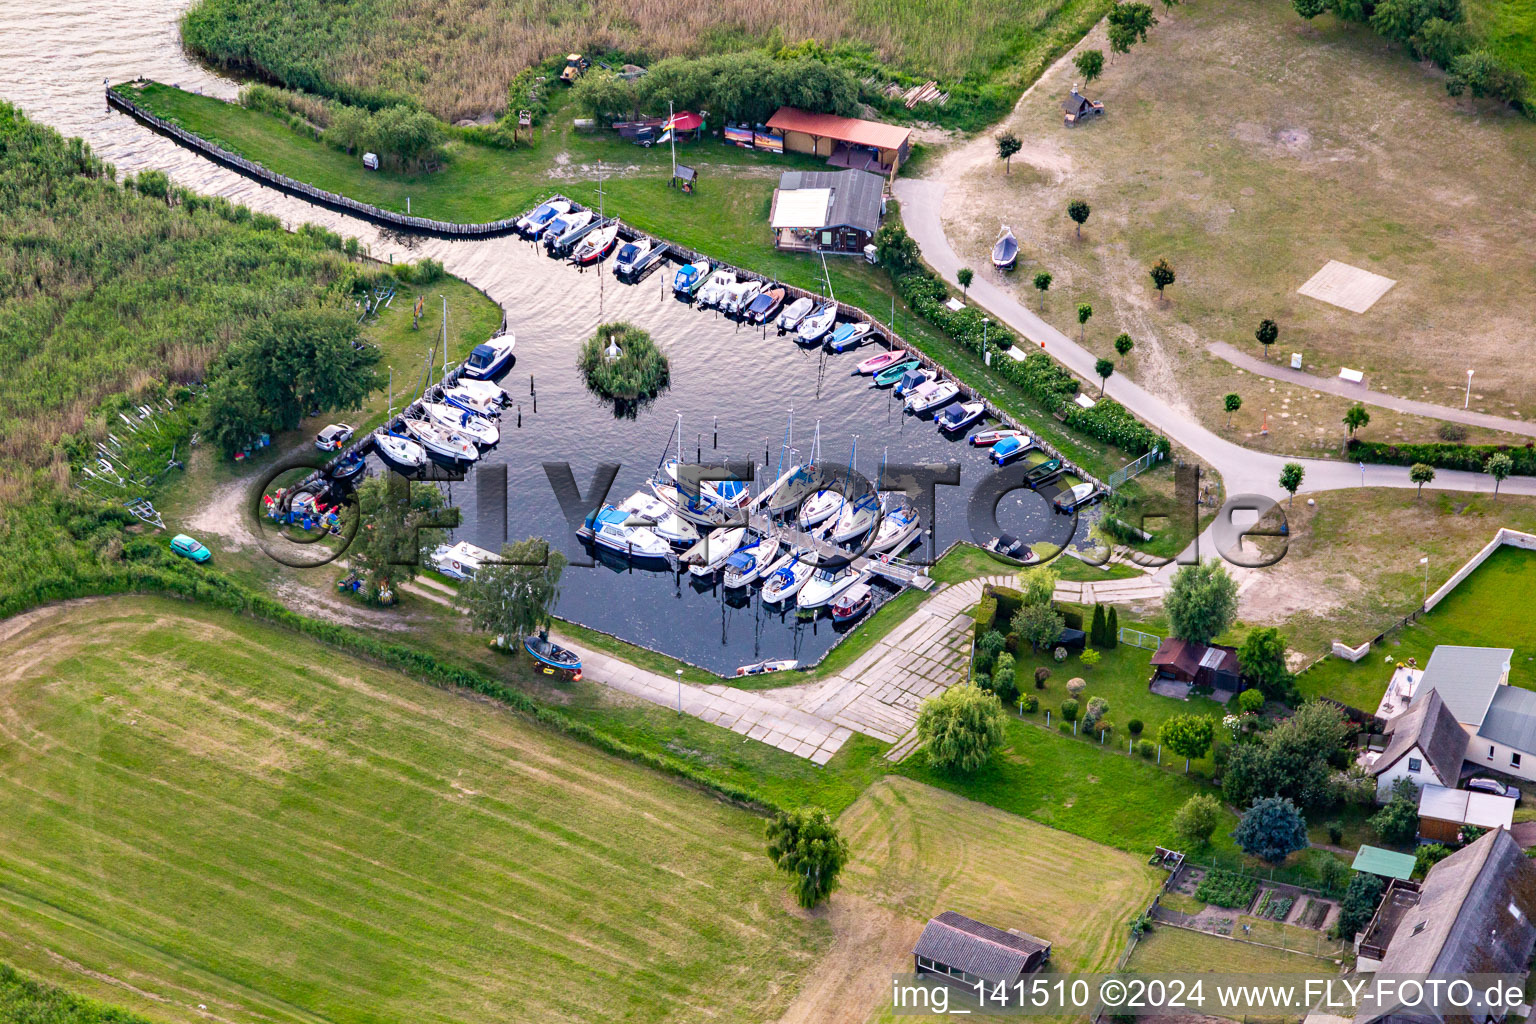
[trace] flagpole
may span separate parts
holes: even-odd
[[[672,177],[675,181],[676,175],[676,167],[675,142],[676,129],[674,124],[675,114],[673,107],[673,101],[669,100],[669,113],[668,126],[670,130],[669,135],[669,139],[671,147],[672,171]]]

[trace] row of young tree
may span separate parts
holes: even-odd
[[[448,136],[447,126],[432,114],[416,106],[400,103],[374,108],[351,105],[337,100],[256,83],[244,87],[239,94],[240,104],[248,109],[263,111],[284,119],[295,129],[317,133],[323,141],[348,153],[372,152],[385,163],[401,169],[415,170],[445,158],[444,146]]]
[[[670,107],[676,111],[707,111],[712,117],[756,123],[766,120],[782,105],[813,111],[849,116],[859,113],[859,82],[850,70],[811,56],[777,57],[761,50],[692,58],[669,58],[653,64],[646,74],[633,78],[597,71],[586,74],[574,86],[572,100],[578,109],[600,120],[631,120],[646,115],[665,115]]]

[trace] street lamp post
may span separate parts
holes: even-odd
[[[677,712],[680,716],[683,710],[682,703],[682,685],[683,669],[680,668],[674,671],[677,679]]]
[[[1471,369],[1467,369],[1467,377],[1466,396],[1464,400],[1464,409],[1468,409],[1470,400],[1470,387],[1474,371]]]
[[[989,317],[984,316],[983,321],[983,327],[984,331],[982,352],[985,366],[990,366],[991,358],[987,343],[988,327],[990,322]]]

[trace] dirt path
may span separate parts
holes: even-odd
[[[777,1024],[861,1024],[869,1017],[871,1008],[888,1003],[891,974],[911,969],[911,951],[924,925],[860,896],[840,893],[834,895],[823,913],[834,931],[834,945],[818,962]]]

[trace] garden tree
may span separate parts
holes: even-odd
[[[1500,484],[1509,476],[1513,468],[1512,458],[1507,453],[1498,452],[1489,457],[1484,466],[1485,472],[1495,480],[1494,496],[1497,497]]]
[[[1115,648],[1118,644],[1118,621],[1116,608],[1112,604],[1107,611],[1105,636],[1103,646],[1107,648]]]
[[[920,709],[917,725],[919,739],[924,744],[929,761],[939,770],[970,774],[982,766],[1004,739],[1004,711],[997,696],[972,685],[959,684],[924,702]]]
[[[1087,303],[1080,303],[1077,307],[1076,311],[1080,326],[1080,343],[1084,340],[1086,324],[1093,314],[1093,309],[1091,305]]]
[[[1079,657],[1081,662],[1085,667],[1090,669],[1098,665],[1102,657],[1101,653],[1093,647],[1086,647],[1081,653]]]
[[[1114,373],[1115,366],[1114,362],[1107,358],[1098,358],[1095,364],[1095,373],[1101,378],[1101,396],[1103,395],[1107,384],[1107,378]]]
[[[1323,13],[1328,9],[1329,4],[1328,0],[1292,0],[1292,5],[1297,14],[1305,19],[1310,20]]]
[[[1391,798],[1378,812],[1369,819],[1369,824],[1382,841],[1390,845],[1409,845],[1417,835],[1419,823],[1418,806],[1419,791],[1411,779],[1399,778],[1393,785]]]
[[[837,888],[840,872],[850,856],[848,843],[837,831],[831,818],[825,810],[813,806],[778,812],[766,825],[767,854],[778,869],[792,876],[795,895],[800,906],[809,909],[821,903]]]
[[[1528,89],[1529,83],[1523,71],[1486,50],[1479,48],[1459,55],[1450,62],[1446,83],[1447,93],[1456,98],[1468,92],[1473,98],[1491,98],[1515,105],[1522,101]]]
[[[1020,639],[1029,643],[1034,650],[1047,648],[1056,642],[1065,626],[1065,619],[1049,603],[1039,604],[1024,604],[1014,616],[1011,623],[1012,631],[1018,634]]]
[[[1238,694],[1238,706],[1241,713],[1248,714],[1256,714],[1263,709],[1265,702],[1265,696],[1259,689],[1252,688],[1244,690]]]
[[[1035,274],[1033,280],[1033,285],[1040,294],[1039,305],[1039,310],[1043,313],[1043,305],[1046,291],[1049,289],[1053,279],[1051,273],[1044,271],[1040,271]]]
[[[895,279],[915,271],[920,267],[920,249],[904,228],[894,222],[888,222],[877,230],[874,240],[878,258]]]
[[[1164,298],[1164,289],[1176,281],[1175,271],[1166,259],[1159,259],[1149,270],[1149,274],[1159,294],[1159,298]]]
[[[1127,356],[1135,346],[1134,340],[1128,333],[1122,332],[1114,339],[1114,348],[1118,355],[1123,358]]]
[[[1101,721],[1108,712],[1110,708],[1109,702],[1104,697],[1094,696],[1089,699],[1083,718],[1085,728],[1090,729]]]
[[[1322,701],[1308,701],[1288,718],[1260,735],[1255,742],[1240,744],[1232,750],[1222,773],[1222,788],[1225,799],[1236,806],[1245,806],[1254,799],[1271,796],[1283,796],[1308,809],[1319,809],[1335,803],[1337,792],[1327,759],[1341,748],[1349,732],[1349,724],[1337,707]]]
[[[1279,480],[1280,486],[1290,494],[1290,504],[1294,506],[1294,495],[1302,484],[1305,474],[1304,466],[1294,462],[1283,465]]]
[[[1436,475],[1433,467],[1424,463],[1415,463],[1410,468],[1409,473],[1410,481],[1416,484],[1417,488],[1416,497],[1421,498],[1422,494],[1422,488],[1425,484],[1433,481]]]
[[[1090,83],[1102,74],[1104,67],[1104,56],[1102,51],[1097,49],[1086,50],[1074,57],[1073,63],[1086,82]]]
[[[1015,678],[1016,665],[1013,654],[1004,651],[998,655],[991,673],[992,681],[991,689],[1003,702],[1011,702],[1017,695],[1017,686]]]
[[[1356,403],[1346,410],[1342,420],[1348,431],[1348,436],[1352,438],[1357,430],[1369,424],[1371,416],[1362,404]]]
[[[1334,927],[1336,937],[1351,942],[1357,933],[1365,929],[1374,915],[1381,899],[1385,885],[1384,880],[1379,876],[1364,872],[1355,872],[1340,902],[1340,911]]]
[[[987,630],[978,641],[978,651],[986,663],[989,667],[1006,648],[1006,638],[1003,633],[997,630]]]
[[[1019,152],[1022,147],[1021,142],[1017,136],[1011,132],[1005,132],[996,139],[998,158],[1005,160],[1005,174],[1011,173],[1011,157]]]
[[[1081,227],[1090,216],[1090,207],[1088,203],[1080,199],[1074,199],[1069,201],[1066,208],[1070,219],[1076,224],[1076,238],[1081,239]]]
[[[228,348],[210,367],[206,408],[210,434],[225,454],[231,456],[260,434],[295,429],[303,418],[315,411],[358,408],[380,384],[376,368],[380,353],[375,346],[358,345],[359,329],[354,315],[338,307],[313,307],[277,311],[253,324],[243,339]]]
[[[394,473],[365,480],[356,490],[357,503],[347,508],[344,535],[356,531],[347,552],[350,568],[364,578],[367,598],[374,600],[395,581],[408,581],[416,576],[421,565],[427,564],[431,553],[446,537],[446,531],[427,524],[450,521],[455,509],[446,517],[442,512],[447,502],[439,488],[427,486],[411,486],[405,478]]]
[[[640,92],[636,80],[626,79],[615,73],[604,72],[593,69],[579,78],[570,92],[572,104],[579,110],[600,122],[624,120],[638,120],[640,116]]]
[[[1235,393],[1229,393],[1224,396],[1223,400],[1224,408],[1227,413],[1227,425],[1230,429],[1232,414],[1239,410],[1242,405],[1242,401],[1241,396]]]
[[[1106,618],[1104,605],[1096,603],[1092,615],[1089,636],[1090,645],[1094,647],[1102,647],[1107,646],[1105,641]]]
[[[1023,570],[1018,574],[1017,579],[1023,605],[1049,605],[1053,600],[1055,589],[1059,580],[1059,573],[1051,564]]]
[[[1237,607],[1237,585],[1218,560],[1181,567],[1174,575],[1164,604],[1173,635],[1190,643],[1207,644],[1228,628],[1235,619]]]
[[[1238,659],[1242,676],[1256,686],[1266,698],[1278,700],[1288,700],[1294,697],[1294,678],[1286,666],[1286,639],[1276,627],[1259,627],[1250,631],[1238,648]]]
[[[1278,325],[1273,319],[1265,318],[1261,322],[1255,332],[1255,336],[1261,345],[1266,359],[1268,358],[1268,349],[1278,339]]]
[[[1339,892],[1350,872],[1348,867],[1335,856],[1327,856],[1321,860],[1319,867],[1320,886],[1325,893],[1331,894]]]
[[[1202,757],[1211,749],[1215,733],[1215,721],[1209,716],[1185,713],[1172,716],[1163,722],[1158,731],[1159,742],[1166,746],[1174,753],[1186,759],[1185,771],[1188,772],[1190,760]]]
[[[1072,723],[1076,721],[1079,715],[1080,706],[1078,700],[1074,698],[1069,698],[1062,701],[1060,708],[1062,720],[1068,723]]]
[[[1172,822],[1173,831],[1187,847],[1202,848],[1207,846],[1221,818],[1222,810],[1220,803],[1214,796],[1204,793],[1192,795],[1177,811]]]
[[[974,279],[974,273],[971,268],[966,267],[958,269],[956,277],[958,282],[961,286],[963,291],[963,295],[968,296],[968,289],[969,285]]]
[[[482,565],[471,579],[459,587],[458,603],[475,627],[505,638],[509,647],[515,645],[517,639],[547,629],[552,620],[552,608],[558,596],[560,579],[566,563],[564,555],[550,548],[547,541],[532,537],[502,547],[499,562]]]
[[[1157,21],[1149,4],[1130,0],[1116,4],[1108,14],[1109,36],[1112,51],[1125,54],[1136,42],[1145,41],[1149,28],[1156,25]]]
[[[1417,846],[1415,850],[1415,865],[1413,871],[1413,878],[1422,879],[1433,866],[1450,855],[1453,851],[1448,847],[1440,843],[1431,843]]]
[[[1411,41],[1412,50],[1422,59],[1430,60],[1441,68],[1448,68],[1457,57],[1472,47],[1473,39],[1470,31],[1465,23],[1449,21],[1439,17],[1431,17],[1424,21]]]
[[[1288,799],[1281,797],[1267,797],[1255,801],[1244,814],[1232,836],[1243,851],[1274,865],[1281,863],[1292,853],[1309,847],[1306,823],[1299,809]]]

